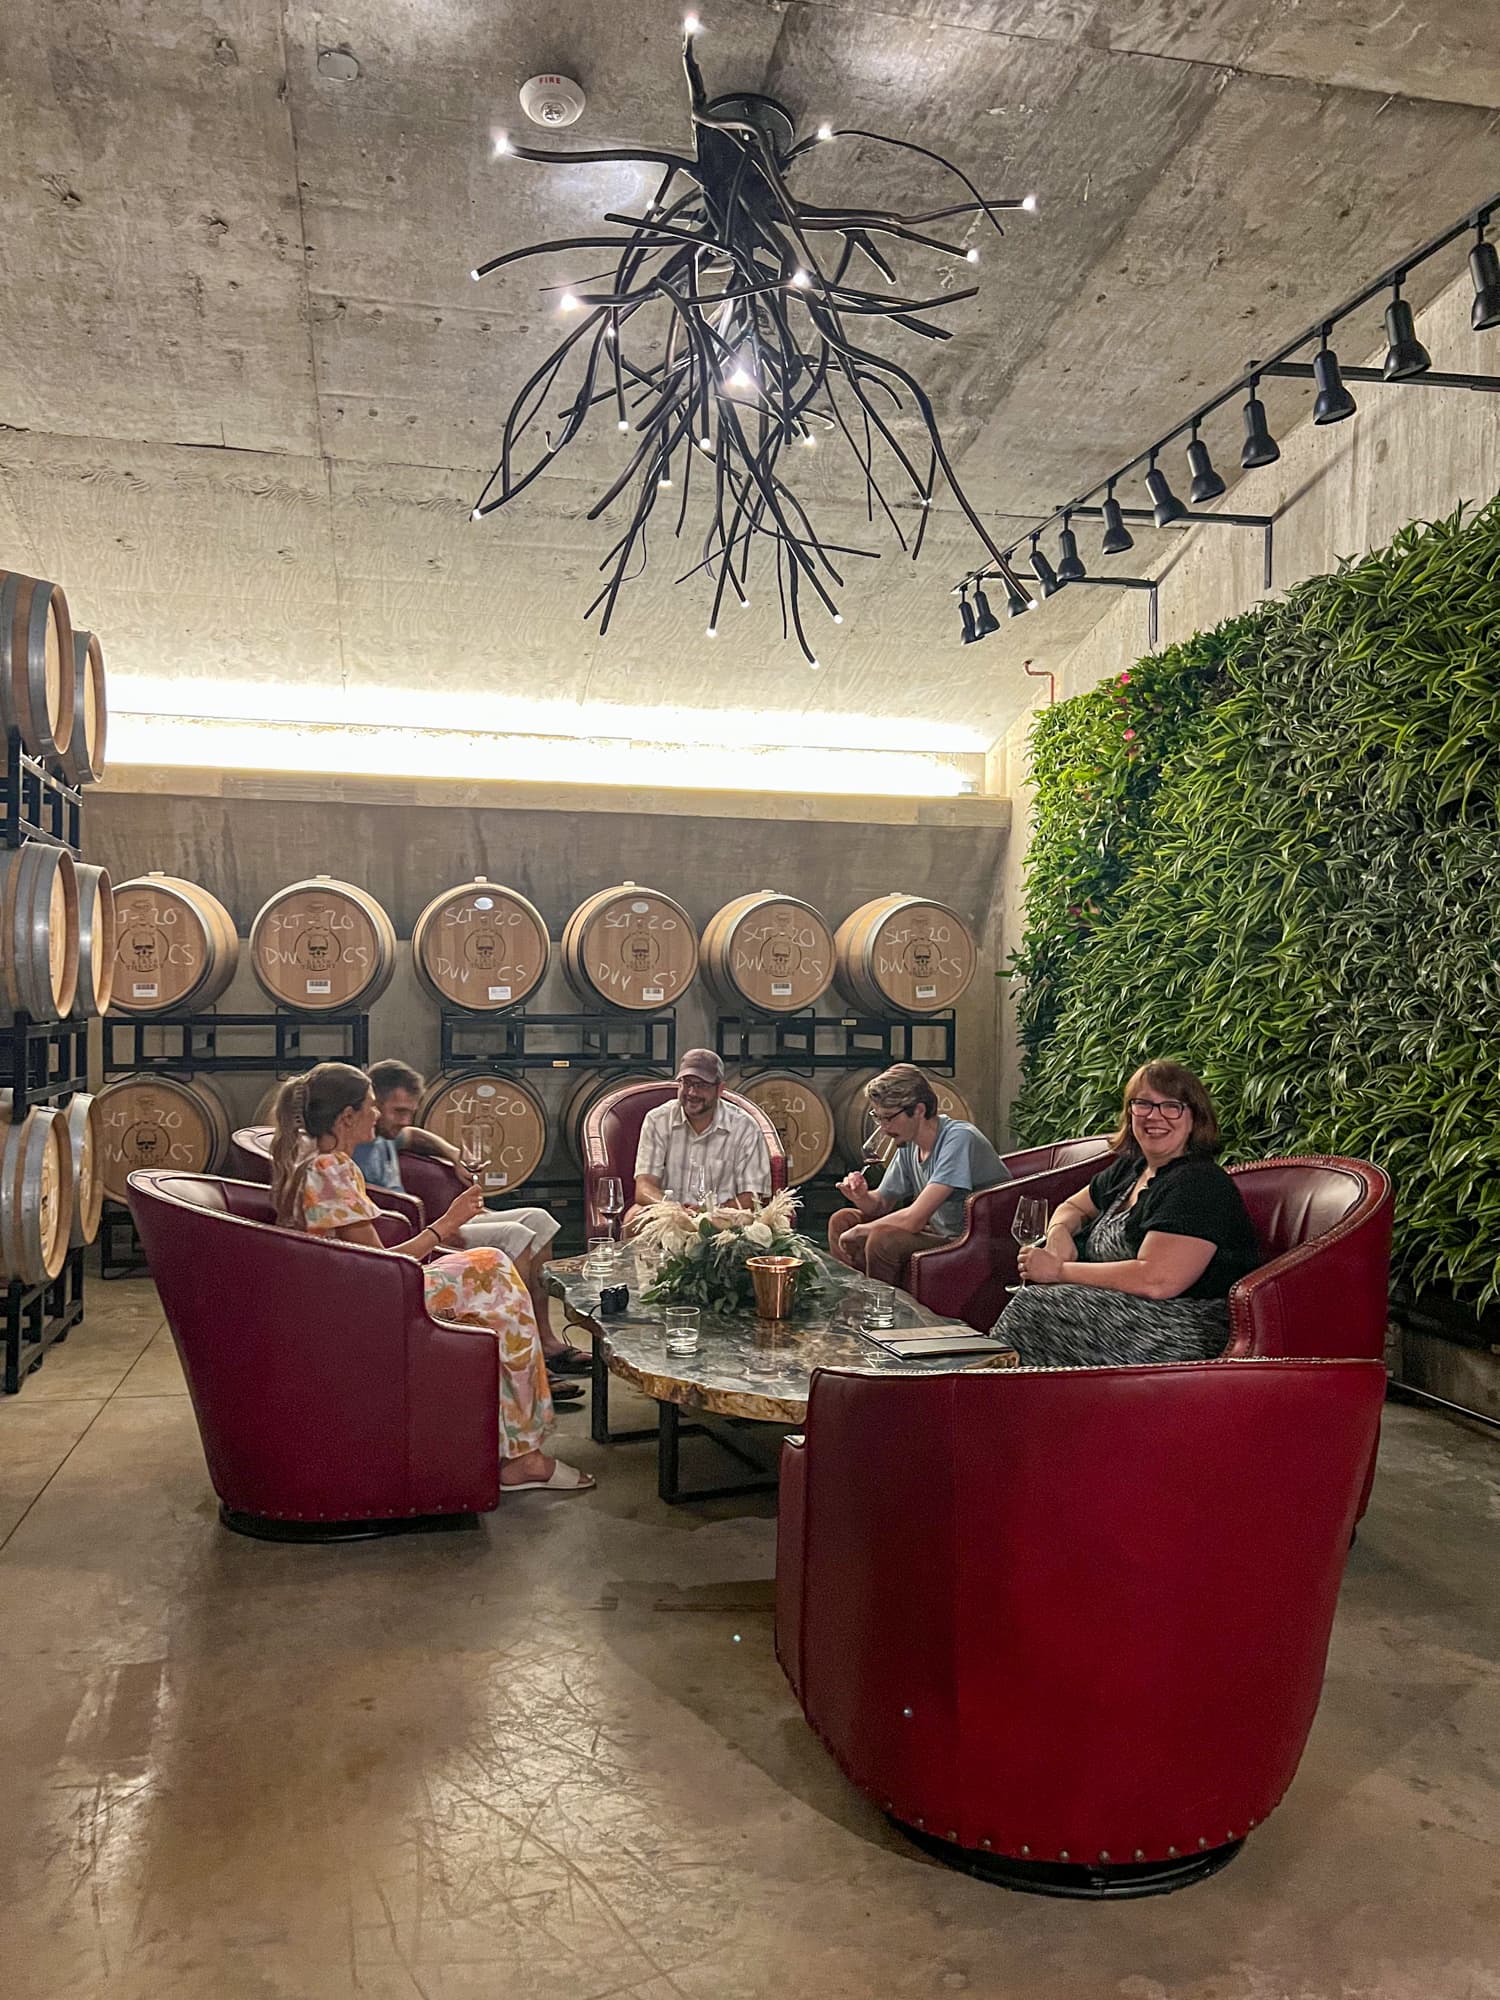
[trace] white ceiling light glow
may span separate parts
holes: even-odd
[[[326,777],[361,776],[567,784],[858,796],[950,797],[974,789],[979,759],[973,753],[956,760],[906,751],[855,750],[766,743],[691,745],[626,739],[505,735],[436,729],[136,714],[114,710],[109,721],[112,765],[223,769]]]

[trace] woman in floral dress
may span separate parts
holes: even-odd
[[[588,1491],[593,1478],[540,1449],[553,1425],[553,1407],[534,1311],[526,1286],[506,1253],[496,1248],[463,1249],[435,1256],[484,1205],[477,1186],[464,1190],[437,1221],[400,1245],[382,1245],[373,1223],[379,1212],[351,1155],[355,1146],[373,1139],[377,1114],[374,1092],[363,1070],[331,1061],[285,1083],[277,1096],[272,1154],[272,1190],[278,1223],[318,1236],[432,1260],[423,1265],[425,1302],[434,1319],[485,1326],[497,1338],[500,1359],[501,1485],[506,1490]]]

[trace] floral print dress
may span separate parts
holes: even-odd
[[[484,1326],[496,1336],[499,1346],[502,1455],[509,1459],[539,1449],[553,1426],[553,1408],[535,1317],[528,1291],[507,1254],[493,1247],[446,1253],[423,1266],[425,1302],[434,1319]],[[311,1235],[330,1235],[350,1225],[374,1220],[380,1212],[369,1196],[361,1170],[348,1154],[319,1152],[309,1162],[300,1195],[301,1225]]]

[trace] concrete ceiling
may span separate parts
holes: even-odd
[[[1111,597],[1073,590],[976,650],[960,650],[949,588],[977,545],[950,502],[938,509],[922,561],[864,564],[815,676],[785,644],[765,592],[710,645],[701,581],[679,587],[665,547],[603,641],[579,620],[607,542],[583,519],[622,443],[608,421],[520,503],[481,526],[466,519],[511,394],[556,323],[526,278],[469,283],[469,265],[498,250],[588,227],[605,207],[645,200],[647,181],[621,168],[544,169],[490,158],[492,129],[521,129],[516,86],[553,66],[586,86],[589,111],[556,145],[687,144],[675,0],[366,0],[347,16],[252,0],[56,0],[7,22],[0,253],[7,298],[0,375],[0,559],[65,581],[79,618],[102,632],[113,672],[173,682],[162,706],[212,705],[224,682],[278,688],[320,689],[354,719],[380,719],[396,689],[521,728],[601,703],[692,711],[765,708],[792,737],[804,712],[863,718],[899,746],[920,717],[952,748],[983,746],[1024,704],[1021,651],[1055,664]],[[704,0],[701,54],[713,88],[769,88],[805,119],[866,125],[945,151],[991,191],[1037,192],[1042,209],[984,247],[980,298],[946,316],[958,337],[919,360],[970,492],[1006,539],[1134,450],[1196,399],[1493,188],[1500,151],[1500,5],[1487,0],[834,0]],[[930,188],[900,157],[843,141],[814,155],[808,188],[907,201]],[[831,449],[807,458],[830,527],[867,539],[858,495]],[[318,52],[343,45],[360,65],[350,82],[319,75]],[[1457,257],[1411,287],[1418,303],[1461,268]],[[1306,398],[1283,388],[1274,411],[1290,422]],[[1233,418],[1212,439],[1238,456]]]

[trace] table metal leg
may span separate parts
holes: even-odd
[[[776,1490],[778,1483],[775,1473],[762,1470],[759,1460],[724,1434],[723,1422],[729,1420],[683,1423],[678,1405],[665,1402],[658,1404],[658,1497],[666,1504],[673,1505],[736,1497]],[[754,1480],[686,1490],[680,1484],[680,1438],[697,1434],[705,1435],[739,1461],[760,1473]]]

